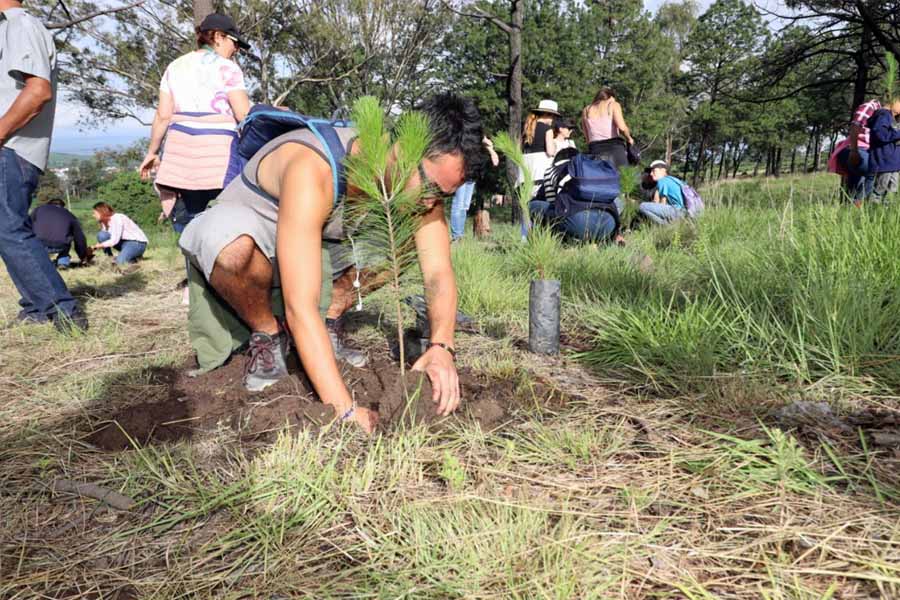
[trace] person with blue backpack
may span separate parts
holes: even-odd
[[[684,194],[685,182],[673,176],[668,174],[668,164],[661,160],[652,161],[649,170],[650,177],[657,184],[654,192],[652,201],[642,202],[639,206],[639,213],[656,224],[663,225],[671,223],[681,219],[688,215]]]
[[[551,227],[566,240],[586,242],[604,242],[615,238],[619,241],[620,216],[623,206],[620,197],[619,173],[611,162],[580,153],[574,148],[564,148],[557,153],[551,166],[547,171],[537,197],[529,203],[529,211],[536,224]]]
[[[213,207],[198,215],[186,228],[179,243],[191,266],[189,331],[201,373],[223,364],[238,347],[250,347],[243,382],[247,391],[260,391],[288,376],[286,359],[291,341],[296,346],[303,368],[323,403],[331,405],[340,421],[353,421],[370,433],[378,422],[377,412],[357,406],[342,378],[322,314],[326,285],[330,291],[331,266],[323,247],[323,239],[343,239],[366,223],[344,224],[342,204],[358,192],[348,188],[343,166],[343,156],[358,152],[355,129],[348,123],[334,123],[269,108],[254,107],[242,126],[241,155],[246,156],[244,145],[255,150],[237,177],[228,184]],[[426,155],[406,185],[428,189],[422,201],[427,209],[414,239],[428,299],[431,336],[428,348],[412,369],[425,372],[431,381],[438,414],[447,415],[459,406],[460,392],[453,347],[457,312],[457,294],[443,205],[464,182],[477,174],[483,158],[481,117],[473,101],[453,94],[440,94],[425,101],[418,109],[428,117],[432,136]],[[283,297],[284,321],[275,316],[276,291]]]

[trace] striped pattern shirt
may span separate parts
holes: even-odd
[[[854,125],[859,128],[858,141],[858,148],[868,149],[870,143],[870,132],[867,123],[868,119],[878,110],[882,107],[878,100],[874,99],[857,107],[850,125]]]

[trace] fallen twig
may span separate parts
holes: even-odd
[[[126,511],[131,509],[135,505],[135,500],[122,494],[96,484],[85,482],[76,482],[66,479],[57,479],[51,488],[55,492],[64,492],[71,493],[99,500],[116,509]]]

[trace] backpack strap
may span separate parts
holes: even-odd
[[[346,172],[343,162],[346,152],[335,128],[344,124],[341,121],[339,126],[330,121],[316,119],[308,121],[308,127],[316,136],[322,145],[332,170],[333,186],[333,206],[337,206],[340,199],[345,195],[347,187]]]
[[[251,112],[239,125],[239,131],[243,132],[250,122],[256,119],[267,117],[282,123],[293,123],[297,126],[286,129],[283,134],[293,130],[306,129],[313,133],[320,144],[322,151],[332,170],[333,186],[333,206],[336,206],[346,192],[346,172],[343,162],[346,151],[336,130],[337,127],[352,127],[352,122],[342,120],[333,121],[317,118],[312,118],[301,114],[284,111],[273,108],[265,108]],[[257,185],[251,182],[241,168],[241,179],[246,186],[277,204],[277,200],[266,193]]]

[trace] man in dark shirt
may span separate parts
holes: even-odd
[[[38,207],[31,213],[32,228],[35,235],[43,244],[49,253],[57,255],[56,260],[57,268],[66,269],[70,266],[70,259],[69,255],[73,242],[77,254],[82,263],[89,262],[93,256],[93,252],[87,244],[81,225],[76,217],[64,207],[64,203],[60,200],[50,200],[45,204]]]

